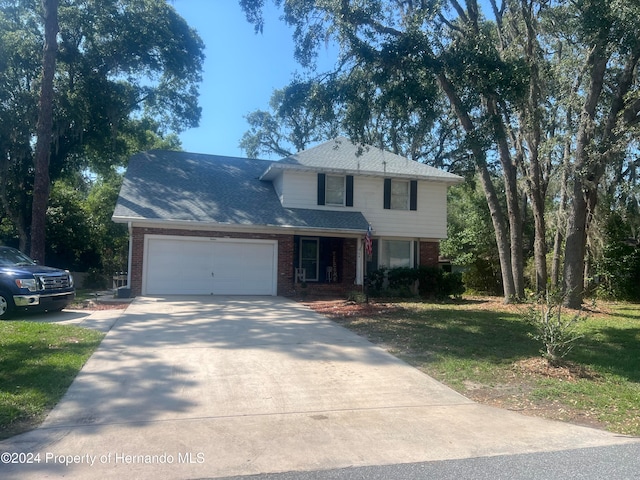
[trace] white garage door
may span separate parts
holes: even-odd
[[[150,295],[179,294],[208,295],[276,295],[277,242],[264,240],[217,239],[187,237],[146,236],[143,283],[143,293]]]

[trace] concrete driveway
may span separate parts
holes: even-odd
[[[546,451],[627,443],[639,440],[597,430],[544,420],[476,404],[354,334],[289,299],[264,297],[172,297],[168,298],[137,298],[117,320],[102,344],[77,377],[65,397],[38,429],[0,443],[0,452],[23,453],[14,460],[35,462],[19,466],[0,463],[0,477],[19,479],[55,477],[91,479],[133,478],[150,479],[198,478],[402,463]],[[104,326],[108,313],[96,312],[97,324]],[[81,323],[91,326],[90,317]]]

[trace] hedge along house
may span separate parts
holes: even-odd
[[[300,291],[341,293],[362,287],[366,269],[401,266],[438,265],[439,239],[446,237],[446,208],[447,186],[462,181],[460,177],[370,146],[360,146],[340,137],[278,161],[270,161],[168,151],[148,151],[131,157],[112,220],[128,225],[130,236],[128,283],[133,295],[193,294],[198,295],[293,295]]]

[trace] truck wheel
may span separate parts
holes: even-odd
[[[0,291],[0,321],[8,318],[12,312],[13,308],[13,301],[10,295]]]

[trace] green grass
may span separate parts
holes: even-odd
[[[523,319],[526,307],[506,307],[497,302],[474,299],[454,304],[434,304],[410,302],[396,304],[399,308],[380,314],[353,316],[336,320],[345,326],[384,346],[392,353],[470,397],[507,408],[524,409],[523,404],[534,414],[599,426],[619,433],[640,435],[640,305],[607,305],[607,313],[592,314],[578,326],[582,335],[566,358],[565,369],[583,374],[570,376],[552,375],[560,370],[548,369],[551,375],[519,368],[524,362],[541,357],[541,345],[532,338],[533,327]]]
[[[104,335],[102,333],[78,327],[25,321],[0,321],[0,439],[8,437],[26,430],[41,422],[48,413],[64,394],[83,365],[100,343]]]

